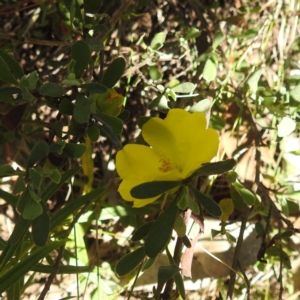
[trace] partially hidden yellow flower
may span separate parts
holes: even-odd
[[[218,134],[213,128],[206,129],[206,118],[202,112],[196,112],[192,114],[182,109],[171,109],[164,120],[155,117],[146,122],[142,128],[142,134],[144,139],[150,146],[135,144],[129,144],[117,153],[116,160],[116,168],[119,175],[123,180],[118,189],[121,195],[124,200],[133,202],[133,207],[141,207],[153,202],[161,196],[159,195],[155,197],[141,200],[133,197],[130,192],[132,188],[143,183],[157,181],[179,181],[187,178],[190,176],[205,163],[209,162],[217,153],[219,143]]]

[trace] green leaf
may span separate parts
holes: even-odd
[[[220,31],[217,31],[214,37],[213,43],[212,46],[213,50],[217,50],[215,49],[224,41],[225,37],[224,33]]]
[[[62,87],[58,84],[53,82],[49,82],[44,84],[40,87],[40,91],[39,89],[41,95],[47,96],[55,98],[64,96],[65,95],[67,91]]]
[[[96,142],[98,139],[100,135],[100,131],[98,127],[94,125],[90,126],[89,125],[87,132],[88,136],[92,142]]]
[[[14,75],[16,78],[20,79],[24,74],[22,67],[19,64],[13,57],[7,54],[7,53],[0,49],[0,55],[6,63],[10,70]]]
[[[185,236],[184,236],[181,238],[183,243],[187,248],[191,248],[192,246],[190,240],[186,234]]]
[[[235,187],[231,185],[230,188],[230,194],[231,198],[233,201],[235,209],[239,209],[238,210],[242,209],[244,205],[244,201],[240,194],[236,189]]]
[[[166,34],[163,32],[159,32],[161,33],[157,33],[152,40],[150,44],[150,47],[154,50],[158,50],[162,47],[164,43],[166,38]]]
[[[59,183],[61,179],[61,175],[57,169],[52,169],[54,170],[51,170],[48,176],[54,183]]]
[[[53,194],[68,180],[78,172],[81,168],[79,167],[68,170],[61,175],[61,178],[59,183],[52,182],[47,186],[46,186],[42,192],[41,196],[41,200],[44,202],[50,199]]]
[[[172,88],[172,90],[176,93],[184,93],[186,94],[193,93],[194,89],[195,91],[196,85],[190,82],[185,82],[183,83],[182,83]]]
[[[155,99],[150,102],[147,106],[149,109],[153,109],[154,107],[158,106],[162,99],[162,98],[166,98],[164,94],[159,94]],[[144,117],[143,115],[142,117]]]
[[[291,98],[292,97],[295,101],[300,102],[300,84],[296,86],[290,91]]]
[[[16,106],[15,106],[8,111],[3,117],[2,115],[1,123],[10,131],[15,131],[20,122],[22,118],[28,104],[29,103],[24,103]]]
[[[184,39],[187,40],[194,38],[196,38],[201,35],[201,31],[198,29],[194,27],[192,27],[188,29],[184,36]]]
[[[157,259],[157,257],[152,257],[154,258],[149,258],[145,264],[144,265],[142,269],[143,272],[147,270],[148,269],[149,269],[153,266]]]
[[[76,94],[76,100],[73,114],[74,118],[77,123],[82,124],[87,123],[89,119],[91,111],[91,104],[89,100],[85,96],[78,94]]]
[[[27,163],[27,169],[32,167],[40,160],[48,155],[49,151],[49,146],[45,141],[41,140],[34,145],[29,156]]]
[[[263,69],[259,69],[257,70],[251,74],[247,81],[247,83],[249,87],[251,92],[256,93],[258,89],[258,83],[260,79],[260,78],[264,72],[264,70]]]
[[[230,171],[226,174],[228,175],[226,176],[229,183],[231,184],[235,182],[236,182],[238,175],[235,171]]]
[[[86,83],[81,85],[81,88],[86,90],[91,93],[95,93],[99,94],[106,93],[107,91],[107,87],[101,84],[97,83]]]
[[[213,229],[211,229],[211,237],[213,238],[222,233],[221,232],[221,231]]]
[[[161,252],[162,252],[168,243],[171,237],[174,226],[178,212],[178,208],[175,200],[158,216],[158,217],[155,221],[150,230],[145,241],[145,252],[148,257],[155,257]]]
[[[178,266],[174,265],[169,265],[171,266],[160,266],[158,270],[158,283],[157,288],[155,294],[156,299],[159,299],[159,297],[165,283],[176,274],[179,273],[180,269]]]
[[[196,112],[200,112],[198,111],[205,113],[203,114],[207,114],[209,112],[211,105],[211,101],[207,99],[202,99],[204,100],[201,100],[192,106],[189,110],[189,112],[193,113]]]
[[[90,61],[91,53],[91,52],[88,45],[83,41],[78,41],[73,44],[71,51],[71,59],[73,59],[76,63],[74,67],[74,72],[76,76],[76,78],[81,78],[85,69],[86,69]]]
[[[193,193],[195,197],[198,201],[208,213],[212,215],[212,216],[219,217],[222,215],[222,212],[218,204],[212,199],[206,195],[194,188],[195,187],[190,186],[190,188]]]
[[[245,203],[248,205],[254,205],[256,201],[256,198],[254,194],[243,186],[243,185],[238,182],[236,182],[232,184],[232,185],[240,195]]]
[[[218,57],[216,56],[217,57],[210,56],[207,60],[204,66],[204,67],[202,75],[206,82],[208,82],[208,83],[215,79],[217,74],[217,67]]]
[[[143,126],[147,121],[148,121],[152,118],[151,117],[141,116],[139,117],[138,117],[137,121],[137,125],[138,125],[141,130]]]
[[[39,78],[37,72],[38,71],[33,71],[33,72],[27,75],[24,75],[20,80],[20,84],[18,85],[22,88],[33,89],[35,89],[39,80]]]
[[[155,81],[161,79],[163,77],[163,73],[158,70],[156,66],[150,66],[149,69],[149,73],[152,80]]]
[[[179,237],[183,238],[186,234],[186,226],[184,221],[181,216],[177,215],[176,220],[174,225],[174,229]]]
[[[65,265],[61,265],[57,271],[57,274],[75,274],[88,272],[88,273],[92,272],[92,267],[88,266],[79,266]],[[50,274],[52,271],[53,273],[53,266],[48,265],[44,265],[40,263],[39,263],[33,267],[32,270],[34,272]]]
[[[28,171],[30,184],[33,189],[39,189],[42,183],[43,178],[41,174],[35,169],[31,168],[29,168]]]
[[[14,207],[16,207],[18,199],[18,197],[10,193],[5,191],[2,189],[0,189],[0,198],[4,200],[6,202]]]
[[[181,181],[152,181],[154,182],[149,182],[143,183],[131,189],[130,193],[132,197],[140,199],[145,199],[155,197],[174,188],[178,186],[183,182]]]
[[[31,197],[29,201],[27,203],[23,211],[22,215],[24,219],[33,220],[37,217],[42,214],[43,210],[42,206],[41,206],[40,202],[37,201]]]
[[[0,166],[0,178],[5,177],[13,176],[14,175],[19,175],[23,173],[20,171],[16,171],[12,166],[8,164],[5,164]]]
[[[54,242],[34,251],[20,262],[15,264],[11,269],[7,271],[4,275],[0,276],[0,294],[4,292],[18,280],[23,276],[29,272],[38,262],[40,260],[50,253],[52,251],[58,248],[64,244],[66,242],[63,240],[61,241]]]
[[[45,204],[43,202],[42,204],[43,212],[37,217],[32,221],[32,235],[33,241],[37,246],[41,247],[45,245],[47,241],[50,230],[50,218],[47,212],[47,208]]]
[[[3,87],[1,88],[0,89],[0,94],[1,96],[6,95],[10,95],[17,94],[21,93],[21,89],[20,89],[16,87]]]
[[[277,135],[280,137],[284,137],[290,135],[296,129],[296,125],[297,125],[295,121],[289,117],[285,116],[286,117],[283,117],[279,124],[276,126],[278,126],[278,130]]]
[[[131,238],[132,241],[138,241],[143,239],[148,235],[149,231],[152,226],[154,222],[155,221],[150,221],[152,222],[148,222],[139,227],[133,234]]]
[[[20,215],[16,223],[13,231],[9,238],[8,242],[12,245],[14,245],[18,244],[28,230],[30,224],[30,220],[25,219],[21,216]]]
[[[123,128],[123,124],[122,120],[117,117],[105,114],[104,113],[98,112],[97,114],[105,124],[106,125],[107,125],[111,128],[114,133],[114,134],[119,135],[122,133]]]
[[[120,79],[124,72],[126,65],[126,63],[123,57],[118,57],[109,65],[104,75],[101,83],[105,86],[109,88],[112,88]]]
[[[105,187],[101,187],[99,188],[94,190],[85,195],[75,199],[73,201],[69,202],[62,208],[58,211],[52,215],[51,220],[50,227],[50,231],[51,231],[65,220],[72,214],[77,211],[80,207],[89,202],[90,202],[96,198],[102,196],[106,190],[106,188]]]
[[[266,251],[266,254],[269,256],[279,257],[282,261],[284,266],[288,269],[290,269],[292,268],[290,259],[288,254],[284,251],[280,249],[275,246],[270,246],[272,247],[268,247]]]
[[[23,212],[27,204],[27,203],[31,201],[31,196],[29,192],[29,188],[28,186],[20,196],[18,199],[16,207],[17,211],[21,214],[23,214]]]
[[[176,287],[180,295],[183,300],[186,299],[185,289],[183,279],[180,273],[179,272],[174,275],[174,280],[176,284]]]
[[[86,146],[81,144],[79,144],[67,143],[64,148],[63,150],[64,154],[71,158],[80,158],[84,153],[86,149]]]
[[[146,257],[144,247],[141,247],[126,255],[120,259],[117,263],[115,271],[120,277],[128,274],[136,268],[144,259]]]
[[[31,94],[27,88],[23,88],[22,91],[22,99],[27,101],[29,102],[33,101],[35,97]]]
[[[236,238],[228,232],[226,230],[225,234],[228,241],[228,242],[233,243],[237,242],[236,241]]]
[[[236,161],[234,159],[231,159],[227,160],[214,163],[210,163],[202,165],[201,168],[200,168],[191,175],[191,178],[194,178],[200,176],[207,176],[217,174],[222,174],[232,169],[236,165]]]
[[[70,87],[73,86],[80,86],[82,84],[82,80],[81,79],[77,79],[75,75],[75,73],[71,73],[73,72],[69,73],[67,78],[65,78],[62,82],[62,84]],[[73,60],[72,61],[73,63]]]
[[[26,187],[25,183],[24,178],[22,175],[20,175],[17,180],[13,189],[13,194],[16,195],[20,193],[25,191]],[[0,196],[1,198],[1,194]]]
[[[292,230],[287,230],[283,232],[282,232],[280,236],[282,238],[289,238],[294,235],[294,231]]]
[[[0,80],[6,82],[11,83],[15,85],[18,85],[18,82],[12,74],[7,64],[4,59],[0,56]]]
[[[67,99],[63,98],[60,103],[59,106],[59,111],[61,114],[68,115],[73,115],[74,109],[74,104],[70,101]]]

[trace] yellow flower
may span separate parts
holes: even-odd
[[[130,192],[132,188],[143,183],[155,181],[179,181],[187,178],[190,176],[205,163],[209,162],[217,153],[219,143],[218,134],[213,128],[206,129],[206,119],[203,113],[197,112],[192,114],[182,109],[171,109],[164,120],[155,117],[150,119],[142,128],[142,134],[144,139],[151,147],[135,144],[128,144],[122,150],[117,153],[116,162],[116,166],[118,174],[123,180],[118,189],[121,195],[124,200],[134,202],[133,207],[141,207],[155,201],[160,195],[155,197],[141,200],[133,197]],[[174,192],[173,188],[170,192]]]

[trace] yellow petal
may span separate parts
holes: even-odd
[[[131,196],[130,192],[133,187],[146,182],[159,181],[175,181],[183,179],[179,171],[175,169],[165,172],[161,171],[162,162],[160,157],[153,149],[143,145],[130,144],[125,146],[124,148],[117,153],[116,162],[116,168],[119,175],[123,180],[119,187],[119,192],[124,200],[134,202],[134,207],[141,207],[156,200],[160,195],[156,197],[143,200],[138,199]]]
[[[204,163],[208,162],[216,155],[219,142],[217,132],[212,129],[206,129],[206,119],[203,113],[197,112],[193,114],[181,109],[171,109],[164,120],[157,118],[152,118],[143,126],[142,131],[144,139],[153,147],[154,151],[158,152],[161,155],[170,158],[177,166],[182,175],[181,175],[184,179],[190,175]]]
[[[155,175],[159,167],[159,162],[160,158],[157,153],[156,153],[150,148],[146,146],[142,145],[132,144],[128,144],[121,150],[117,153],[116,160],[116,168],[118,173],[121,178],[125,178],[134,175],[138,178],[145,178],[149,181],[153,181],[155,179]]]
[[[132,202],[134,202],[134,207],[141,207],[153,202],[161,196],[159,195],[155,197],[141,200],[133,197],[131,196],[130,192],[132,188],[140,184],[145,182],[146,181],[141,181],[136,178],[132,176],[133,177],[124,179],[120,185],[118,190],[124,200]]]

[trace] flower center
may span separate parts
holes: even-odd
[[[160,162],[159,171],[163,172],[164,173],[168,172],[174,169],[174,167],[169,159],[162,158],[158,161]]]

